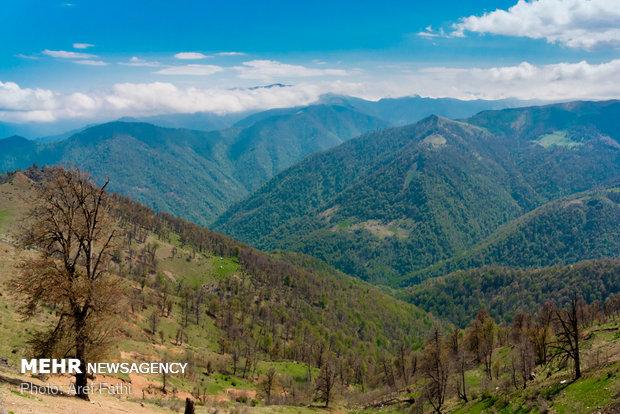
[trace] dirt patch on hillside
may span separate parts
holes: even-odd
[[[383,239],[394,236],[400,239],[405,239],[410,235],[410,231],[404,228],[397,226],[393,221],[387,224],[383,224],[377,220],[369,220],[361,223],[354,224],[344,228],[337,226],[332,227],[332,231],[344,230],[345,231],[353,231],[361,229],[364,229],[368,231],[378,238]]]
[[[176,279],[172,272],[166,270],[162,270],[163,274],[167,276],[172,282],[176,282]]]

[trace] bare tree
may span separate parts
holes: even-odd
[[[400,343],[397,348],[397,355],[394,360],[394,364],[400,377],[402,381],[404,386],[408,385],[409,375],[410,377],[410,372],[407,365],[407,355],[409,354],[409,350],[405,344]]]
[[[278,380],[276,371],[274,367],[270,367],[261,380],[259,385],[261,389],[264,393],[266,398],[266,404],[270,404],[271,400],[271,396],[274,390],[278,384]]]
[[[452,358],[454,369],[457,397],[465,402],[469,402],[467,397],[465,376],[466,366],[466,358],[465,349],[462,332],[458,329],[454,329],[448,336],[448,348]]]
[[[57,319],[52,328],[37,332],[31,342],[35,356],[54,358],[74,357],[80,360],[82,373],[75,373],[77,396],[83,399],[88,399],[86,363],[100,355],[109,344],[110,318],[118,309],[120,290],[119,285],[110,272],[117,230],[115,222],[109,214],[110,205],[109,196],[105,189],[108,181],[101,187],[94,185],[88,174],[78,169],[66,169],[55,167],[46,170],[45,179],[37,189],[37,196],[24,220],[25,226],[17,236],[23,247],[37,249],[37,254],[21,260],[18,273],[10,282],[10,286],[22,301],[17,310],[27,319],[39,313],[41,306],[49,306],[56,310]]]
[[[488,378],[491,379],[492,375],[492,356],[495,343],[496,324],[485,309],[481,309],[478,313],[466,333],[469,348],[476,356],[478,361],[483,363]]]
[[[576,294],[574,294],[569,305],[568,309],[557,310],[555,315],[559,330],[556,336],[556,341],[551,344],[551,349],[555,351],[551,359],[558,359],[564,362],[571,359],[574,363],[575,373],[575,381],[581,377],[580,357],[580,333],[579,302]]]
[[[158,304],[159,309],[162,317],[169,317],[168,306],[171,302],[170,295],[170,289],[168,284],[164,284],[159,293]]]
[[[424,349],[424,354],[422,364],[422,369],[424,376],[427,380],[424,390],[425,397],[436,413],[441,413],[445,399],[449,374],[447,360],[443,343],[443,339],[437,327],[435,327],[429,341]]]
[[[535,352],[530,333],[534,328],[534,322],[531,315],[527,313],[520,312],[515,315],[510,332],[510,339],[513,346],[512,353],[512,373],[514,388],[518,388],[516,376],[518,371],[522,381],[522,386],[525,390],[535,364]]]
[[[316,380],[315,389],[317,400],[325,402],[325,407],[328,407],[331,400],[333,399],[334,389],[337,379],[336,371],[331,360],[327,359],[323,364]]]
[[[159,327],[160,321],[158,313],[154,308],[148,320],[149,324],[149,328],[151,332],[151,334],[154,340],[156,334]]]
[[[546,364],[547,362],[551,333],[551,327],[556,311],[555,302],[547,301],[542,307],[538,313],[538,320],[530,330],[530,338],[534,346],[536,357],[536,363],[541,364]]]
[[[379,357],[378,363],[382,367],[383,373],[383,377],[384,383],[388,386],[392,388],[396,387],[396,383],[395,378],[390,359],[385,355]]]
[[[167,384],[167,375],[165,370],[163,370],[162,373],[162,391],[165,395],[167,392],[166,388]],[[166,353],[164,353],[162,360],[163,363],[167,363],[168,362],[168,358]]]

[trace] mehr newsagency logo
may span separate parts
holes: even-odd
[[[65,374],[82,374],[85,370],[87,374],[96,375],[135,374],[184,374],[188,363],[170,362],[143,362],[139,363],[121,362],[100,362],[86,363],[85,367],[81,366],[80,359],[50,359],[43,358],[39,359],[21,359],[21,374],[50,374],[54,375]],[[69,386],[67,392],[75,394],[81,393],[88,394],[100,393],[117,394],[131,394],[131,384],[111,384],[106,382],[94,383],[82,387],[78,390],[73,382]],[[32,394],[49,394],[56,395],[64,393],[58,385],[48,384],[41,386],[28,382],[22,382],[20,386],[20,393],[28,392]]]

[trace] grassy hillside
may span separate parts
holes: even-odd
[[[501,226],[556,198],[586,190],[620,175],[620,135],[604,135],[603,131],[610,131],[607,120],[620,112],[620,107],[614,105],[575,103],[595,121],[581,122],[579,117],[565,132],[567,125],[559,123],[508,133],[515,121],[506,114],[527,113],[536,109],[527,108],[484,113],[487,120],[500,119],[492,127],[476,118],[472,120],[490,129],[434,116],[413,125],[364,135],[326,152],[312,156],[279,174],[246,199],[231,208],[215,222],[214,228],[263,249],[283,248],[295,250],[321,258],[344,272],[378,283],[389,283],[432,265],[463,254],[488,237]],[[545,234],[538,234],[540,242],[531,253],[551,256],[531,264],[541,265],[615,254],[614,242],[601,251],[597,246],[579,247],[581,239],[571,240],[577,245],[562,253],[562,247],[544,245]],[[599,207],[593,201],[571,207],[570,212],[603,210],[610,238],[617,233],[616,203],[603,201]],[[539,110],[544,113],[556,111],[558,107],[550,106]],[[591,229],[589,238],[593,237],[597,230]]]
[[[203,225],[208,224],[233,203],[239,200],[276,173],[314,152],[330,148],[364,132],[377,130],[388,125],[383,121],[344,107],[319,105],[300,109],[291,114],[270,116],[246,127],[237,127],[210,132],[157,127],[148,123],[114,122],[88,128],[64,140],[49,143],[29,141],[17,136],[0,140],[0,171],[23,169],[35,163],[40,165],[73,164],[89,170],[100,182],[107,176],[111,178],[112,189],[161,211],[167,211]]]
[[[510,366],[515,362],[514,356],[518,349],[513,345],[500,346],[494,351],[495,363],[498,368],[498,377],[486,385],[481,366],[466,371],[467,386],[471,393],[469,402],[465,403],[454,397],[447,400],[445,413],[485,413],[490,412],[513,413],[530,413],[553,412],[560,414],[585,413],[600,413],[611,414],[620,411],[620,323],[615,319],[598,322],[584,329],[582,337],[582,350],[585,372],[579,380],[573,381],[570,368],[559,369],[553,366],[539,366],[534,369],[534,378],[524,389],[520,386],[516,387],[512,384]]]
[[[308,405],[314,400],[314,385],[319,369],[328,358],[338,365],[341,378],[352,387],[374,387],[376,373],[386,357],[390,359],[398,344],[409,348],[419,345],[435,320],[414,306],[398,300],[363,282],[345,275],[310,257],[283,252],[269,256],[231,239],[166,214],[155,215],[153,211],[126,198],[117,196],[115,211],[123,237],[122,247],[115,255],[114,272],[120,276],[126,292],[120,299],[126,309],[119,319],[109,359],[123,361],[172,359],[190,362],[191,372],[181,377],[168,377],[168,391],[164,392],[161,377],[131,375],[112,380],[135,384],[134,393],[127,398],[140,400],[145,389],[145,403],[165,407],[180,408],[186,395],[202,404],[225,409],[241,404],[261,405],[260,383],[270,366],[276,370],[280,383],[280,403],[284,405]],[[28,355],[28,342],[34,330],[46,325],[53,316],[51,309],[30,322],[20,322],[14,309],[20,300],[8,292],[6,280],[13,275],[20,256],[24,255],[9,232],[18,226],[18,212],[25,211],[35,184],[21,172],[4,178],[0,188],[0,225],[3,231],[0,243],[0,308],[2,313],[0,355],[8,359],[9,367],[3,371],[14,378],[18,359]],[[25,172],[37,183],[45,179],[45,173],[32,169]],[[49,381],[66,386],[70,377],[54,376]]]

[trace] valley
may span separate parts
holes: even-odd
[[[123,122],[94,126],[65,140],[42,145],[18,138],[3,139],[5,168],[23,163],[46,164],[72,160],[99,177],[111,171],[110,211],[122,238],[114,251],[110,270],[121,292],[107,360],[118,362],[180,360],[190,364],[187,375],[121,375],[90,380],[131,385],[131,392],[118,396],[94,396],[91,402],[68,404],[76,412],[89,412],[93,403],[105,411],[183,412],[188,397],[200,412],[321,412],[328,408],[337,412],[525,412],[587,410],[595,406],[614,413],[620,379],[618,321],[620,234],[619,183],[620,147],[612,119],[620,109],[616,102],[585,102],[482,112],[464,121],[432,116],[410,125],[390,129],[380,120],[344,107],[315,107],[250,115],[247,122],[221,131],[203,132]],[[14,389],[21,380],[67,388],[70,376],[30,377],[17,373],[19,359],[29,356],[31,339],[55,321],[53,308],[42,306],[43,312],[25,322],[18,317],[19,296],[9,288],[22,260],[32,254],[22,248],[19,235],[28,206],[37,205],[36,194],[57,169],[34,166],[0,176],[1,294],[0,356],[7,362],[0,370],[0,397],[20,411],[32,408],[51,413],[58,400],[72,397],[33,396]],[[559,321],[572,310],[579,313],[580,373],[558,344],[569,333]],[[218,213],[223,212],[210,229],[199,224]],[[306,130],[309,120],[333,115],[334,123],[317,121]],[[212,212],[210,216],[195,209],[198,204]],[[144,206],[138,194],[158,207]],[[161,193],[165,185],[176,186],[173,192]]]
[[[0,414],[620,414],[620,0],[258,1],[18,1],[0,0],[0,355]]]

